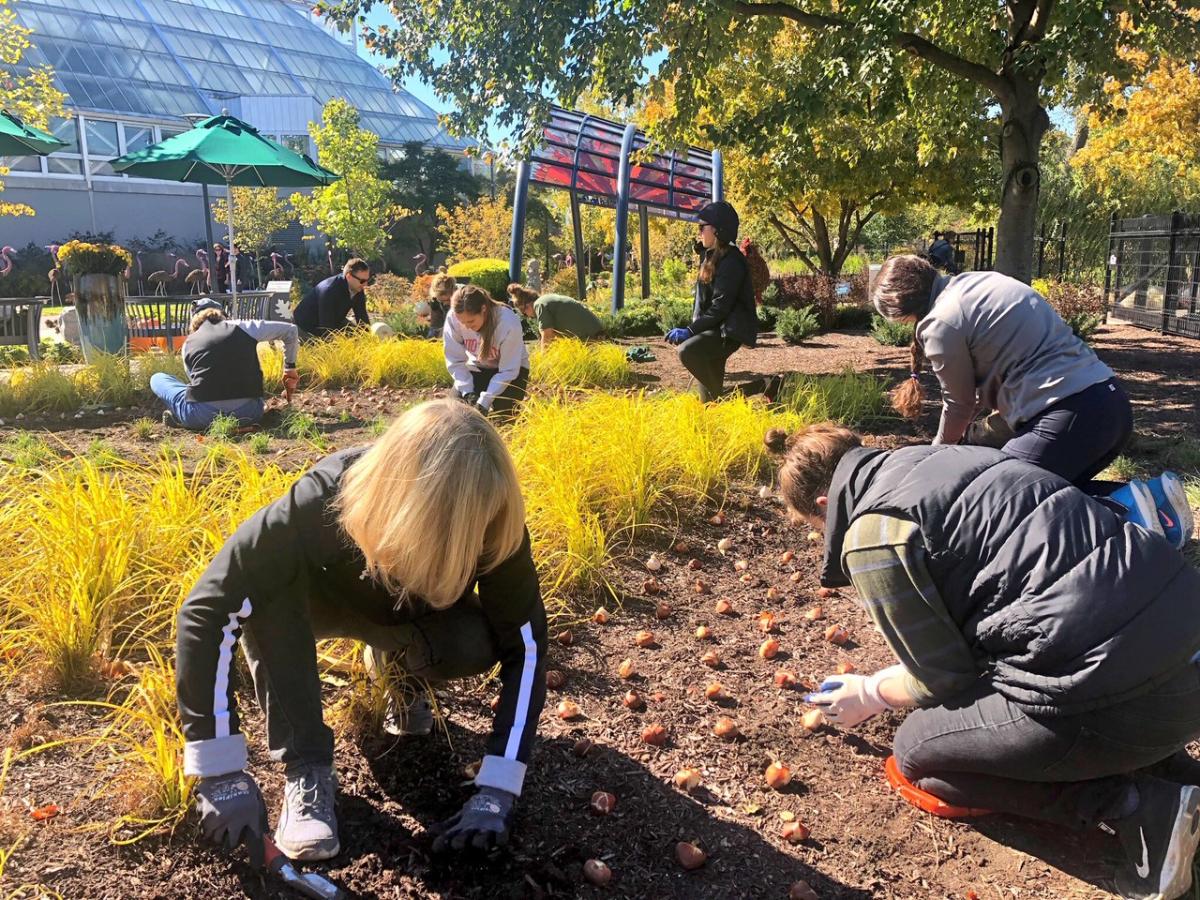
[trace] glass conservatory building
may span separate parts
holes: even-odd
[[[12,7],[20,23],[33,31],[21,67],[47,65],[55,69],[57,86],[67,94],[71,117],[54,122],[52,130],[68,147],[48,157],[13,158],[1,161],[12,170],[5,180],[5,199],[35,207],[36,217],[0,220],[0,245],[50,244],[75,231],[113,231],[118,240],[149,236],[160,229],[186,243],[204,238],[201,187],[126,177],[113,172],[108,161],[188,128],[187,115],[231,112],[282,143],[315,156],[308,133],[309,121],[319,121],[323,103],[342,96],[358,108],[363,126],[381,135],[384,156],[405,142],[419,141],[431,147],[461,155],[466,146],[440,129],[435,111],[397,88],[350,46],[311,18],[308,4],[279,0],[18,0]]]

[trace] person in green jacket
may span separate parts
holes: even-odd
[[[541,335],[541,341],[543,348],[560,335],[578,338],[586,341],[600,336],[603,331],[603,325],[598,317],[584,304],[568,296],[555,294],[540,295],[524,285],[513,283],[508,286],[507,291],[514,307],[522,316],[536,319]]]

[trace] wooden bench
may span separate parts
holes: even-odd
[[[35,361],[40,359],[40,338],[41,312],[44,305],[43,301],[38,299],[10,298],[0,300],[0,345],[13,346],[26,346],[31,359]]]

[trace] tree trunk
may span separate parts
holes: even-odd
[[[1004,178],[996,239],[995,271],[1011,276],[1027,283],[1031,280],[1040,183],[1039,156],[1042,139],[1049,127],[1049,117],[1037,98],[1039,85],[1018,77],[1009,77],[1011,91],[1000,97],[1002,117],[1001,158]]]

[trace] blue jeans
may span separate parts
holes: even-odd
[[[156,372],[150,379],[150,389],[167,407],[183,427],[194,430],[203,430],[208,428],[217,416],[223,414],[235,416],[241,426],[259,422],[263,416],[264,406],[262,398],[250,398],[231,409],[223,409],[213,404],[189,400],[187,396],[188,385],[172,375]]]

